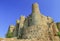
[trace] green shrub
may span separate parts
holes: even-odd
[[[60,37],[60,32],[58,32],[58,36]]]
[[[13,33],[12,32],[8,32],[6,36],[8,38],[12,38],[13,37]]]

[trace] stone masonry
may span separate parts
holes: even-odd
[[[26,18],[23,16],[22,16],[19,18],[21,19],[16,21],[16,25],[14,26],[14,30],[12,29],[9,30],[12,32],[13,32],[13,37],[12,38],[16,37],[17,40],[19,40],[19,39],[23,41],[23,40],[26,41],[24,40],[28,39],[28,41],[31,41],[34,39],[38,39],[36,40],[39,41],[60,41],[58,35],[57,37],[57,32],[59,32],[57,27],[56,24],[51,17],[47,16],[45,16],[42,14],[41,13],[39,9],[39,7],[38,3],[34,3],[33,5],[32,3],[32,13],[27,17]],[[7,32],[7,34],[8,34],[8,33]],[[30,40],[30,39],[31,39],[32,40]],[[35,41],[37,41],[35,40],[34,40]]]

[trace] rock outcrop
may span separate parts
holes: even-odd
[[[59,31],[60,31],[60,22],[57,22],[56,24]]]
[[[58,35],[57,37],[57,32],[59,32],[57,28],[56,24],[51,17],[45,16],[42,14],[41,13],[39,9],[39,7],[37,3],[34,3],[32,6],[32,13],[27,17],[26,18],[23,16],[22,16],[19,18],[21,19],[16,21],[16,25],[14,29],[15,30],[11,29],[13,32],[13,37],[15,37],[23,40],[24,39],[31,39],[31,41],[34,39],[38,39],[37,40],[42,41],[60,41]],[[35,40],[33,40],[35,41],[37,41]]]

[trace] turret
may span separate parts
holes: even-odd
[[[22,30],[24,26],[25,17],[23,16],[20,17],[19,27],[18,38],[22,38],[22,36],[23,30]]]
[[[15,28],[15,26],[14,25],[10,25],[9,28],[10,32],[13,32]]]
[[[38,3],[34,3],[33,5],[32,3],[32,13],[40,13],[39,7]]]
[[[41,16],[38,4],[36,3],[35,2],[32,6],[32,25],[39,25],[41,22]]]
[[[23,16],[21,16],[20,19],[19,28],[22,28],[24,24],[25,17]]]
[[[59,31],[60,31],[60,22],[57,22],[56,24]]]

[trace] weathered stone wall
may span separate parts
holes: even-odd
[[[59,38],[59,36],[57,36],[58,29],[57,28],[56,23],[52,22],[51,24],[50,22],[50,26],[48,32],[49,30],[49,35],[52,41],[60,41]]]
[[[10,25],[9,27],[9,31],[12,32],[14,31],[15,26],[14,25]]]
[[[32,5],[32,15],[31,13],[32,17],[32,25],[39,25],[41,22],[41,15],[39,9],[39,7],[37,3],[36,3]]]
[[[24,30],[22,38],[29,39],[38,38],[36,39],[41,39],[45,38],[45,35],[47,39],[48,35],[47,32],[48,28],[47,30],[48,27],[47,26],[39,25],[34,25],[27,28],[24,28]]]
[[[16,20],[16,23],[15,28],[13,34],[14,32],[14,37],[17,37],[18,35],[19,28],[19,24],[20,20]]]
[[[45,41],[59,41],[59,36],[56,35],[58,31],[58,30],[55,23],[51,23],[49,28],[48,25],[34,25],[27,28],[24,28],[23,34],[22,38],[25,39],[41,39]]]
[[[32,25],[32,15],[30,13],[29,17],[28,15],[24,22],[24,28],[26,28]]]
[[[20,19],[19,25],[18,34],[18,38],[21,38],[22,36],[22,34],[23,30],[22,30],[24,26],[25,17],[23,16],[21,16]]]
[[[23,28],[24,24],[25,18],[26,17],[22,16],[20,18],[19,28]]]

